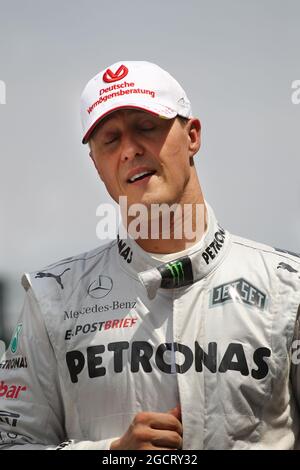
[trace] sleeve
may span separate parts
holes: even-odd
[[[59,380],[56,357],[43,320],[39,305],[31,288],[26,291],[25,301],[20,318],[10,343],[0,365],[0,449],[23,450],[39,449],[52,450],[79,450],[83,449],[108,450],[113,439],[98,441],[76,441],[66,434],[64,426],[64,409]]]

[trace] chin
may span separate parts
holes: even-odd
[[[145,205],[149,207],[149,206],[153,204],[157,204],[168,203],[168,202],[165,198],[158,194],[152,193],[147,193],[143,195],[142,196],[137,202],[138,202]]]
[[[176,198],[176,195],[166,191],[153,190],[149,191],[140,192],[135,194],[127,194],[128,206],[135,204],[142,204],[149,208],[153,204],[166,204],[171,205],[177,202],[178,198]]]

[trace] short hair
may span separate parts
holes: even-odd
[[[178,115],[176,116],[181,123],[182,125],[186,125],[189,120],[190,119],[185,117]]]

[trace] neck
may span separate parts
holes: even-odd
[[[206,229],[206,210],[202,191],[198,180],[196,177],[191,186],[192,189],[187,189],[180,200],[171,204],[151,205],[147,210],[147,216],[145,222],[147,222],[147,227],[142,236],[134,236],[136,243],[144,250],[148,252],[160,254],[169,254],[182,251],[192,246],[201,239]],[[133,235],[130,225],[131,219],[128,217],[127,229],[130,235]],[[160,209],[158,213],[158,205]],[[138,225],[134,224],[135,228]]]

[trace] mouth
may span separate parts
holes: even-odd
[[[156,173],[156,171],[154,170],[150,170],[148,171],[144,171],[137,173],[131,177],[127,179],[127,183],[132,184],[137,183],[137,182],[150,179],[150,177]]]

